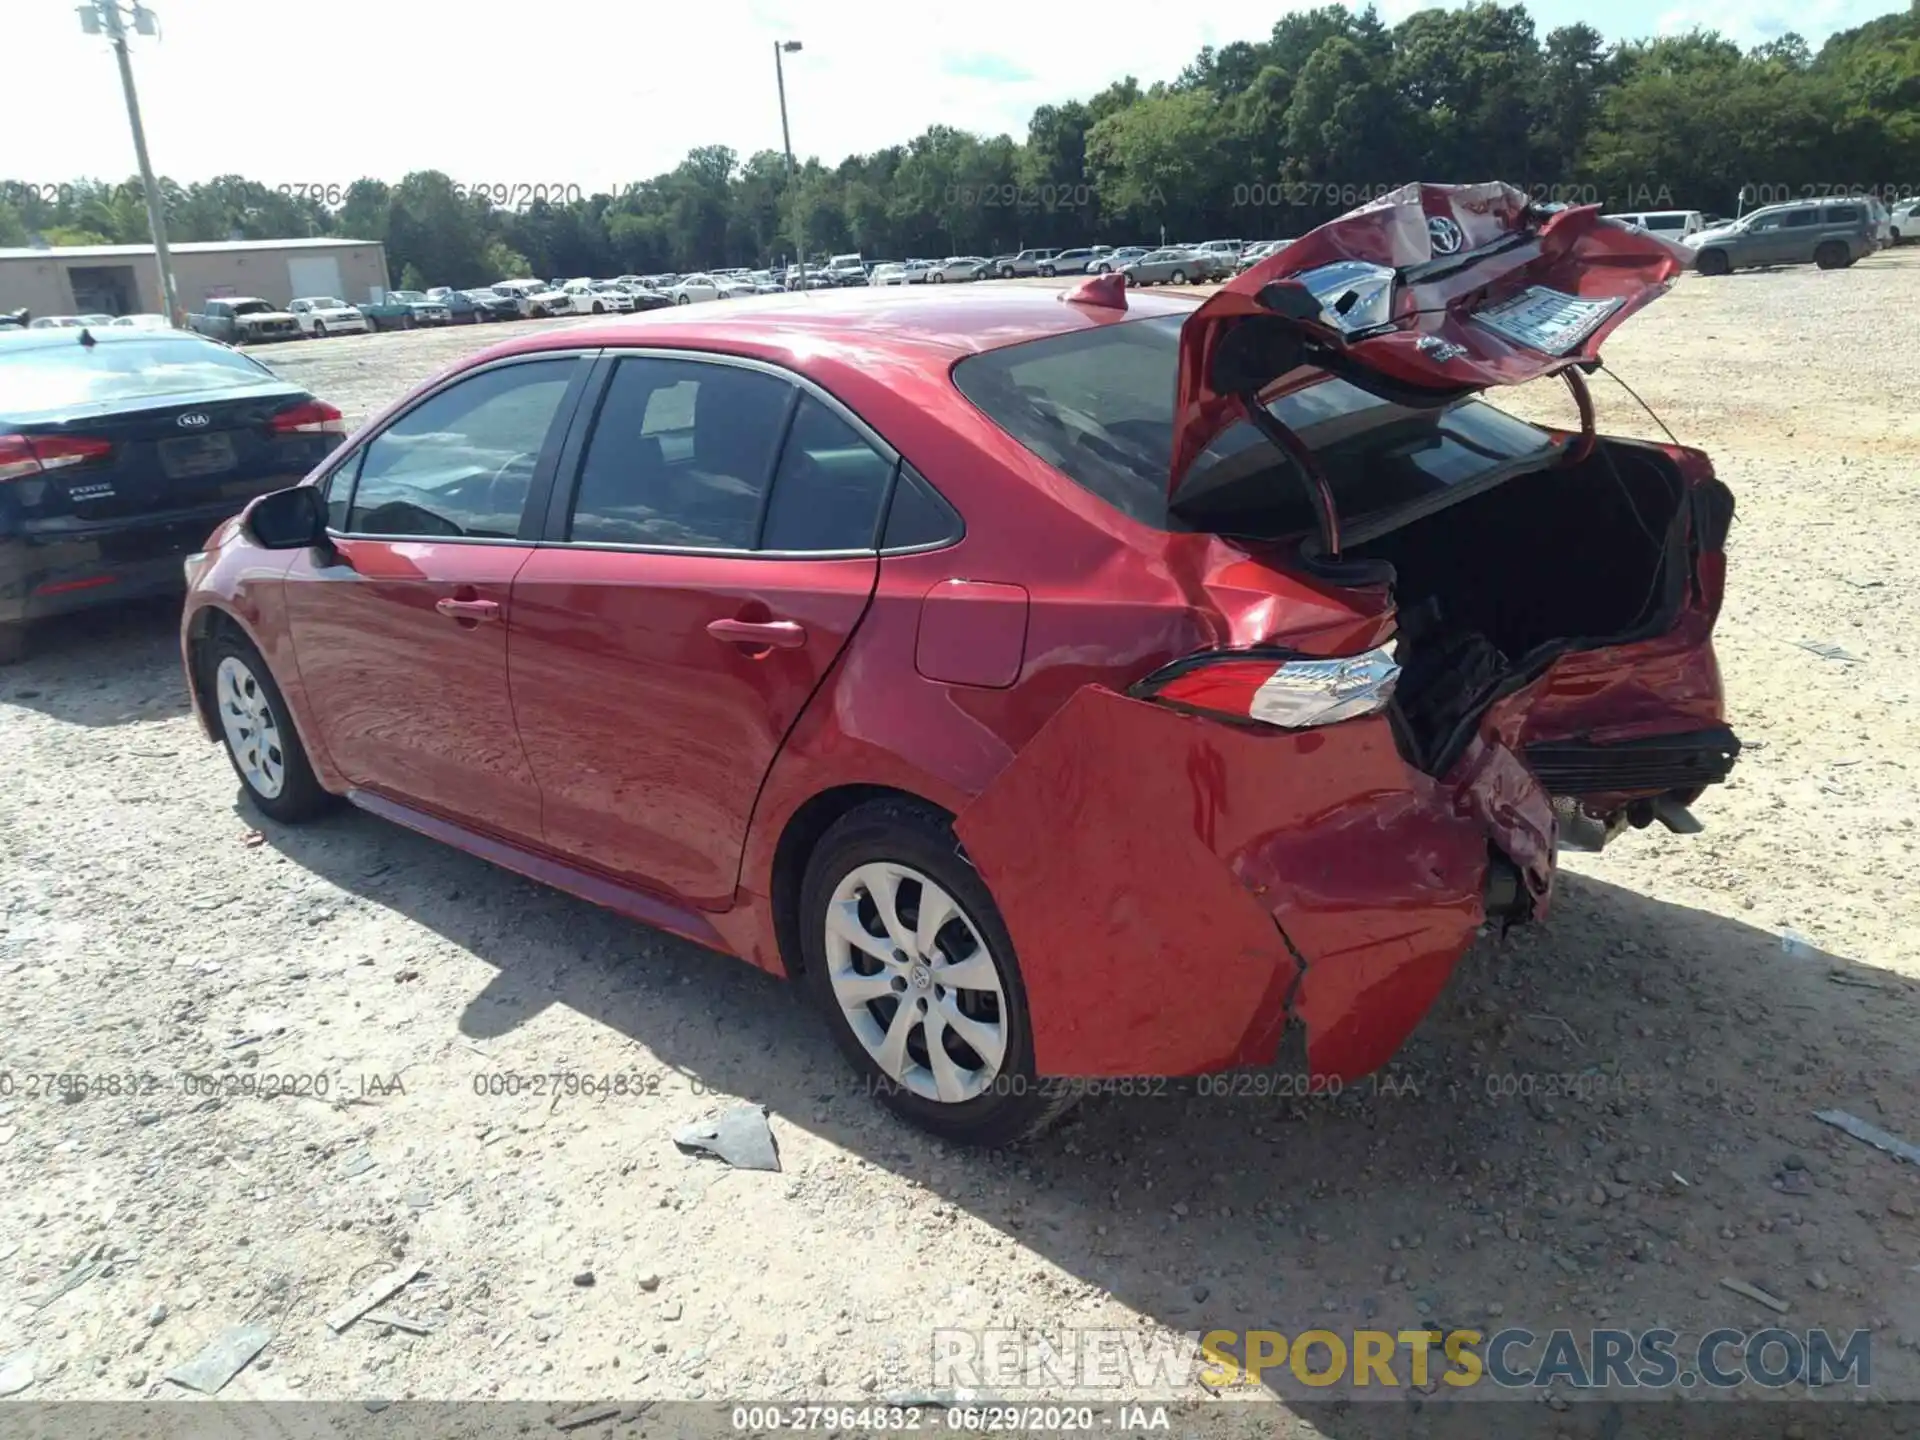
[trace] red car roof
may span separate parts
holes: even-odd
[[[599,320],[508,341],[488,352],[488,357],[588,343],[728,351],[745,354],[783,354],[795,368],[804,369],[809,358],[856,361],[859,356],[912,354],[947,365],[964,356],[1051,335],[1150,316],[1191,314],[1196,298],[1128,291],[1126,310],[1064,302],[1059,289],[1043,286],[925,284],[797,292],[709,302]]]

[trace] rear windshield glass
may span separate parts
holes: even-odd
[[[1164,316],[1103,326],[1001,348],[962,360],[952,372],[958,389],[1015,439],[1076,483],[1136,520],[1163,530],[1197,529],[1273,537],[1311,531],[1316,521],[1293,463],[1243,420],[1222,433],[1202,454],[1183,485],[1177,511],[1170,514],[1166,492],[1170,466],[1180,316]],[[1268,408],[1318,456],[1344,520],[1375,516],[1430,498],[1548,446],[1549,434],[1475,399],[1437,411],[1401,407],[1334,377],[1277,399]]]
[[[248,357],[223,346],[196,339],[157,336],[153,339],[82,346],[0,345],[0,415],[15,417],[99,403],[255,386],[272,378],[271,372]]]
[[[1683,229],[1686,223],[1687,216],[1676,214],[1655,214],[1645,217],[1644,224],[1646,229],[1657,230]]]

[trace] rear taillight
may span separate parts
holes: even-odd
[[[1325,659],[1300,658],[1273,652],[1237,651],[1198,655],[1167,667],[1135,685],[1130,693],[1139,698],[1245,722],[1254,722],[1290,729],[1312,728],[1372,714],[1386,708],[1400,674],[1391,643],[1354,656]]]
[[[326,434],[345,435],[346,429],[340,410],[324,402],[315,400],[298,403],[277,413],[267,423],[271,434]]]
[[[112,442],[88,437],[0,435],[0,482],[22,479],[107,457],[112,451]]]

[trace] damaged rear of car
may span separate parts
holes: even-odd
[[[1213,641],[1119,689],[1087,684],[1059,709],[954,824],[1019,950],[1039,1075],[1186,1074],[1270,1062],[1289,1022],[1303,1025],[1313,1075],[1346,1081],[1379,1068],[1406,1039],[1480,930],[1545,915],[1561,846],[1598,847],[1628,825],[1699,829],[1690,807],[1735,761],[1710,637],[1721,601],[1732,498],[1699,451],[1597,436],[1584,380],[1609,332],[1668,288],[1689,260],[1681,248],[1583,209],[1539,209],[1508,186],[1410,186],[1319,229],[1253,267],[1189,315],[1111,324],[982,354],[954,367],[957,388],[1017,439],[1131,518],[1167,532],[1166,565]],[[1582,415],[1578,433],[1532,426],[1479,398],[1488,388],[1562,377]],[[1125,305],[1124,295],[1084,290],[1066,303]],[[1171,379],[1159,424],[1148,400]]]

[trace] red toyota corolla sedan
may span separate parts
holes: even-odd
[[[1671,284],[1685,253],[1587,209],[1539,211],[1506,186],[1410,187],[1311,233],[1197,306],[1098,277],[1074,288],[958,287],[824,292],[669,311],[510,341],[456,366],[368,423],[298,488],[256,500],[191,560],[183,655],[199,713],[263,813],[293,823],[337,798],[807,985],[852,1064],[902,1115],[951,1138],[999,1144],[1036,1132],[1080,1089],[1059,1078],[1184,1075],[1268,1063],[1292,1023],[1317,1083],[1367,1074],[1395,1053],[1479,930],[1544,912],[1559,844],[1599,845],[1625,824],[1698,828],[1687,806],[1734,761],[1711,644],[1733,501],[1698,451],[1596,437],[1581,377],[1608,331]],[[1478,398],[1489,386],[1563,374],[1584,416],[1581,433],[1538,429]]]

